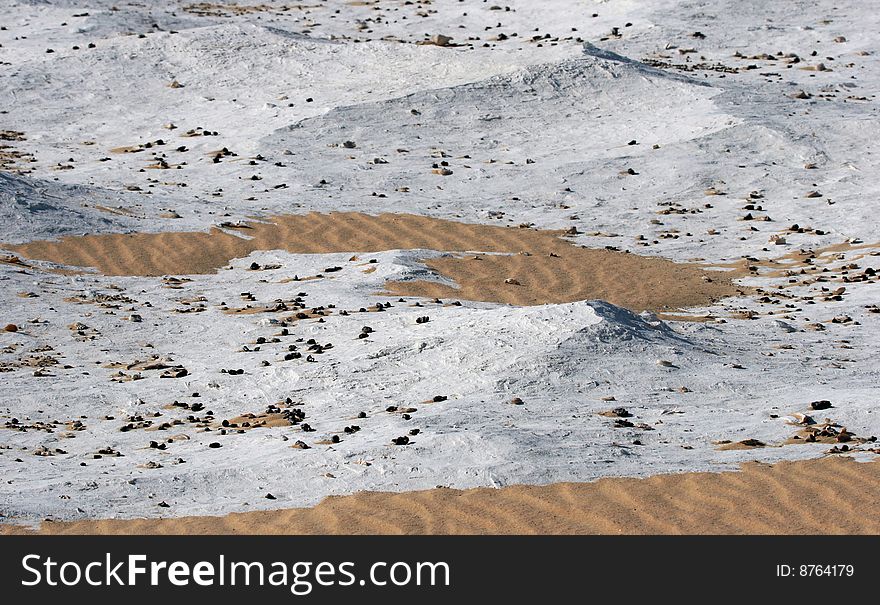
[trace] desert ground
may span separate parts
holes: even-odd
[[[880,116],[878,112],[880,10],[863,1],[506,0],[402,0],[229,3],[0,0],[0,533],[879,533],[880,512],[880,363],[880,222]]]

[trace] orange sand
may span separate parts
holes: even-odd
[[[357,213],[314,214],[282,216],[236,229],[244,238],[215,228],[208,232],[178,232],[90,235],[4,246],[28,258],[47,260],[62,264],[96,268],[106,275],[141,275],[152,276],[209,273],[256,250],[283,249],[294,253],[371,252],[395,249],[423,249],[461,253],[450,257],[430,260],[426,264],[459,285],[457,289],[431,281],[389,282],[387,291],[394,294],[500,302],[517,305],[530,305],[600,299],[635,310],[659,310],[701,306],[745,290],[734,286],[731,280],[738,272],[706,271],[703,267],[626,253],[580,247],[562,238],[562,232],[463,223],[412,215],[385,214],[373,216]],[[502,253],[502,255],[467,254],[463,252]]]
[[[328,498],[314,508],[233,514],[223,517],[193,517],[119,521],[107,520],[41,524],[40,533],[51,534],[876,534],[880,531],[880,462],[858,463],[848,458],[827,458],[809,461],[783,462],[772,466],[750,462],[739,472],[662,475],[644,479],[609,478],[590,483],[563,483],[544,486],[517,486],[466,490],[438,489],[398,494],[368,493]],[[0,525],[0,533],[25,533],[20,527]]]

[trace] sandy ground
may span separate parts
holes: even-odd
[[[115,521],[45,522],[36,533],[55,535],[236,534],[297,535],[308,534],[756,534],[880,534],[880,462],[860,463],[844,458],[770,464],[748,463],[741,472],[664,475],[643,479],[606,478],[592,483],[565,483],[542,486],[512,486],[499,489],[439,489],[399,494],[369,493],[329,498],[314,508],[234,514],[223,517],[193,517]],[[32,533],[13,526],[0,526],[0,533]]]
[[[432,259],[427,264],[456,285],[419,280],[387,284],[386,289],[394,294],[408,296],[447,297],[520,305],[532,305],[598,299],[638,311],[705,306],[727,296],[745,293],[745,287],[734,287],[733,278],[742,276],[744,271],[711,272],[692,264],[676,263],[663,259],[579,246],[562,240],[560,232],[538,231],[525,226],[513,228],[464,223],[411,215],[369,215],[357,213],[311,214],[299,216],[272,217],[263,222],[246,223],[233,231],[216,229],[206,232],[69,236],[58,241],[38,241],[5,247],[28,258],[45,260],[64,265],[96,267],[105,275],[156,276],[214,272],[234,258],[246,257],[255,250],[286,250],[293,253],[324,254],[347,252],[363,253],[405,249],[471,253]]]

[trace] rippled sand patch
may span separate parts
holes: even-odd
[[[846,457],[782,463],[771,465],[748,463],[738,472],[661,475],[643,479],[609,478],[590,483],[562,483],[543,486],[518,486],[464,490],[440,489],[396,494],[370,493],[331,497],[312,508],[230,514],[224,517],[188,517],[164,519],[106,520],[63,523],[45,521],[38,531],[48,534],[875,534],[880,533],[880,462],[858,463]],[[25,533],[20,527],[3,526],[0,533]]]
[[[705,305],[744,290],[731,283],[736,272],[709,271],[700,266],[604,249],[583,248],[563,238],[563,232],[465,223],[406,214],[312,213],[274,217],[263,222],[201,232],[172,232],[73,236],[54,241],[39,241],[5,247],[24,256],[72,266],[94,267],[106,275],[129,275],[152,276],[209,273],[256,250],[284,250],[295,253],[375,252],[396,249],[421,249],[456,253],[426,261],[431,268],[455,282],[458,288],[431,281],[390,282],[387,291],[396,295],[447,297],[521,305],[531,305],[599,299],[635,310],[663,310]]]

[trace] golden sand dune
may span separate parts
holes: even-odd
[[[41,524],[40,533],[53,534],[876,534],[880,533],[880,462],[859,463],[847,458],[828,458],[810,461],[782,462],[772,466],[748,462],[740,472],[662,475],[644,479],[609,478],[594,482],[465,490],[439,489],[398,494],[368,493],[328,498],[314,508],[232,514],[225,517],[202,517],[117,521],[107,520]],[[24,533],[20,527],[2,526],[1,533]]]
[[[425,249],[438,251],[500,253],[504,255],[460,255],[428,261],[428,265],[455,282],[459,288],[424,281],[387,284],[390,294],[447,297],[525,305],[568,302],[598,298],[634,310],[658,310],[703,305],[738,292],[728,272],[706,271],[702,267],[603,249],[582,248],[562,238],[562,232],[470,224],[405,214],[368,215],[359,213],[310,214],[277,217],[237,229],[244,238],[215,228],[208,232],[178,232],[92,235],[4,246],[26,257],[77,266],[94,267],[107,275],[139,275],[150,276],[209,273],[256,250],[286,250],[293,253],[372,252],[396,249]]]

